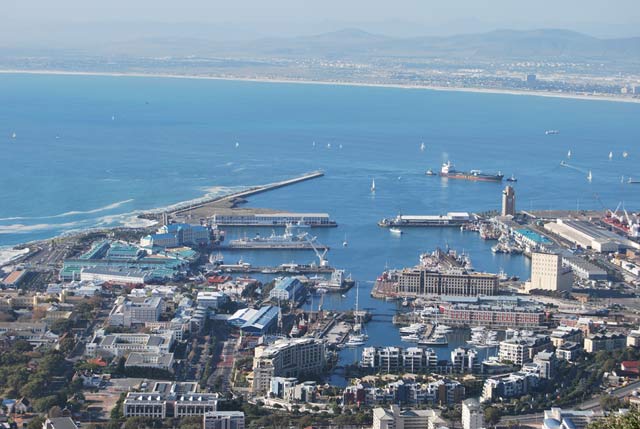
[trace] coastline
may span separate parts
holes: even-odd
[[[384,88],[437,91],[522,96],[531,96],[566,99],[631,103],[640,103],[640,98],[635,98],[618,96],[569,93],[561,93],[538,91],[515,90],[492,88],[452,87],[383,83],[375,83],[340,81],[309,80],[258,78],[235,77],[157,73],[117,72],[104,72],[52,70],[22,70],[5,69],[0,71],[0,75],[7,74],[51,75],[70,76],[130,77],[206,80],[232,81],[243,82],[286,84],[319,85]]]

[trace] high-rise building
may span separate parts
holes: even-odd
[[[563,267],[562,262],[562,257],[560,254],[548,253],[542,253],[534,252],[532,255],[532,265],[531,280],[525,283],[525,290],[529,292],[534,289],[556,291],[571,291],[573,283],[573,274],[570,268]]]
[[[462,402],[462,423],[463,429],[481,429],[484,425],[484,415],[483,410],[478,400],[474,399],[468,399]]]
[[[501,215],[504,216],[509,216],[507,215],[515,216],[516,212],[515,207],[515,192],[512,186],[506,186],[502,193],[502,206]]]

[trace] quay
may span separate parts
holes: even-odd
[[[277,267],[257,266],[252,266],[244,264],[236,265],[223,265],[218,266],[219,270],[229,273],[266,274],[330,274],[334,272],[336,268],[325,266],[286,264]]]
[[[315,249],[320,251],[329,250],[329,246],[318,244],[313,244],[306,242],[275,243],[244,242],[242,243],[232,243],[216,246],[216,249],[223,250],[313,250]]]
[[[186,203],[175,207],[167,212],[167,214],[176,215],[182,214],[205,206],[211,204],[240,198],[244,198],[291,185],[325,176],[323,171],[313,171],[294,178],[259,186],[253,187],[245,190],[223,196],[219,196],[203,199],[194,204]]]

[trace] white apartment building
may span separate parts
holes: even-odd
[[[95,356],[98,354],[104,354],[112,356],[125,356],[132,352],[167,354],[169,352],[174,340],[173,333],[168,333],[153,335],[138,333],[116,333],[103,336],[96,335],[91,342],[86,345],[86,354],[89,356]]]
[[[304,374],[308,375],[321,373],[325,365],[325,342],[312,338],[296,338],[292,339],[280,339],[267,346],[259,346],[254,349],[253,371],[254,375],[253,392],[265,392],[269,390],[272,377],[298,377]]]
[[[463,429],[480,429],[484,427],[484,413],[482,408],[478,400],[474,399],[468,399],[462,402],[462,425]]]

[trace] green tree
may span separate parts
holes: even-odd
[[[623,414],[611,414],[607,417],[589,424],[588,429],[640,429],[640,410],[634,408]]]
[[[484,412],[485,422],[491,425],[495,425],[499,422],[502,415],[502,413],[499,409],[495,407],[490,406],[486,408]]]

